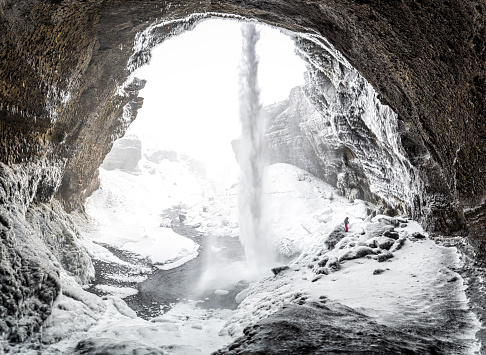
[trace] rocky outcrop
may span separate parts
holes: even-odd
[[[402,141],[404,135],[402,123],[399,116],[388,106],[382,104],[378,95],[368,82],[331,46],[325,41],[301,38],[298,42],[301,49],[308,57],[311,64],[307,77],[306,94],[321,114],[305,121],[303,127],[322,159],[333,159],[340,158],[343,163],[337,170],[337,186],[344,190],[346,186],[353,185],[357,195],[370,199],[370,193],[383,199],[391,208],[390,213],[400,212],[411,215],[425,224],[430,231],[449,234],[464,231],[466,226],[462,211],[458,206],[454,194],[450,189],[438,163],[432,158],[420,139],[413,145],[417,153],[412,159]]]
[[[292,89],[287,100],[264,108],[262,116],[266,119],[266,133],[265,137],[266,147],[266,160],[268,164],[285,163],[299,167],[328,182],[332,181],[332,177],[327,173],[322,161],[311,144],[301,126],[302,121],[307,118],[313,116],[320,116],[319,112],[313,106],[306,97],[302,87],[297,87]]]
[[[431,354],[464,353],[468,349],[461,344],[455,344],[446,340],[426,336],[427,332],[408,329],[405,331],[381,324],[350,308],[334,302],[323,302],[314,302],[304,305],[287,305],[280,311],[244,329],[244,335],[228,346],[214,353],[215,355],[230,354],[316,354],[340,354],[344,353],[355,354]]]
[[[286,101],[264,108],[264,115],[268,121],[266,129],[267,160],[270,164],[282,162],[294,165],[306,170],[340,190],[341,194],[351,200],[362,199],[381,206],[385,213],[409,213],[407,200],[397,198],[401,192],[405,190],[401,184],[407,181],[389,179],[393,172],[396,178],[406,177],[408,172],[399,165],[382,171],[380,175],[376,174],[382,170],[376,167],[382,159],[392,160],[394,156],[392,149],[384,152],[381,144],[375,144],[374,135],[361,118],[365,115],[370,115],[370,107],[367,96],[375,94],[371,87],[364,85],[354,90],[354,96],[349,95],[346,104],[336,104],[336,90],[329,78],[320,72],[315,73],[312,68],[308,75],[308,84],[304,87],[294,88]],[[350,81],[357,79],[364,81],[355,71],[351,78],[343,76],[341,85],[342,89],[356,86]],[[376,99],[376,106],[396,120],[396,115],[388,108],[382,105]],[[317,75],[324,81],[318,85],[312,75]],[[338,124],[337,116],[352,124]],[[360,114],[355,114],[354,121],[350,119],[353,110],[360,110]],[[329,75],[337,75],[333,66],[329,68]],[[390,181],[398,183],[392,190]],[[358,129],[356,122],[360,123],[362,129]],[[333,62],[329,54],[329,63]]]
[[[38,335],[41,328],[51,312],[51,306],[61,292],[59,275],[63,269],[76,278],[79,283],[87,283],[90,278],[94,276],[94,270],[88,255],[79,245],[76,229],[59,202],[46,200],[60,184],[62,167],[61,163],[41,161],[37,164],[29,163],[12,168],[0,163],[0,281],[1,285],[0,312],[0,336],[11,341],[24,341],[34,335]]]

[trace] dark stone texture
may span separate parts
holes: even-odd
[[[131,70],[150,61],[150,50],[165,39],[191,27],[208,13],[233,14],[256,19],[294,32],[296,42],[310,64],[306,95],[325,119],[301,129],[320,159],[312,168],[324,175],[349,198],[382,199],[387,213],[405,212],[422,221],[429,231],[447,234],[472,233],[470,241],[481,253],[477,258],[484,258],[486,227],[486,99],[486,3],[482,0],[462,0],[394,1],[372,0],[285,1],[279,0],[248,1],[74,0],[69,1],[5,0],[0,3],[0,164],[0,174],[1,256],[2,288],[2,334],[11,340],[21,341],[39,330],[60,290],[57,273],[63,255],[48,248],[56,245],[57,237],[41,240],[39,232],[26,219],[27,211],[56,197],[68,211],[79,207],[98,185],[98,169],[116,139],[122,135],[144,101],[137,95],[144,83],[138,80],[126,82]],[[324,317],[319,308],[302,308],[302,321],[273,317],[267,323],[275,321],[277,333],[262,338],[269,343],[263,353],[281,353],[296,348],[292,342],[296,335],[313,338],[297,350],[301,353],[317,352],[324,339],[315,336],[326,324],[306,322],[311,317]],[[399,115],[388,122],[382,117],[393,117],[382,112],[374,122],[382,125],[374,130],[365,122],[363,109],[358,105],[368,84],[346,62],[355,67],[377,92],[370,102],[377,105],[376,112],[384,108],[377,103],[387,104]],[[385,353],[406,351],[409,338],[416,353],[441,353],[441,341],[425,342],[403,333]],[[368,341],[377,332],[386,331],[373,324],[371,333],[362,337],[351,331],[361,353],[381,353]],[[382,133],[388,123],[393,123],[393,145],[386,146],[388,132]],[[199,14],[186,21],[153,26],[166,20],[183,19],[194,13]],[[263,333],[249,331],[249,345]],[[328,269],[339,268],[338,260],[327,260]],[[269,346],[285,335],[286,339],[272,350]],[[40,289],[29,287],[37,280],[41,285]],[[339,59],[330,44],[344,55]],[[296,133],[295,123],[288,120],[289,127]],[[331,334],[342,335],[331,327]],[[333,135],[326,136],[327,130],[333,130]]]
[[[337,303],[310,302],[305,305],[286,305],[283,310],[244,329],[244,335],[225,348],[213,353],[214,355],[231,354],[291,354],[295,355],[324,354],[371,354],[375,355],[384,354],[440,354],[463,353],[465,349],[463,344],[458,344],[434,337],[426,332],[426,325],[421,329],[403,329],[378,324],[370,318],[352,309]]]
[[[282,272],[283,272],[290,269],[290,267],[288,266],[280,266],[278,267],[272,268],[271,271],[273,272],[274,276],[276,276]]]

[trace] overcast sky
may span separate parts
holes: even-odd
[[[140,94],[145,100],[136,120],[128,131],[139,136],[145,145],[157,143],[160,147],[185,153],[203,161],[212,175],[223,175],[234,172],[227,166],[234,164],[234,158],[231,148],[231,140],[239,137],[238,104],[238,67],[240,60],[242,42],[239,22],[232,20],[205,20],[194,29],[168,40],[153,50],[153,56],[149,65],[138,70],[135,76],[149,80]],[[265,105],[285,100],[293,87],[303,84],[304,63],[294,52],[294,45],[291,39],[273,28],[261,26],[261,38],[257,48],[260,59],[259,72],[259,82],[261,90],[261,102]]]

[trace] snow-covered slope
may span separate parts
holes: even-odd
[[[103,299],[85,292],[67,276],[63,276],[64,289],[67,294],[60,297],[45,333],[47,345],[43,346],[43,353],[113,351],[126,355],[133,351],[170,354],[208,354],[224,346],[242,334],[246,326],[245,335],[229,347],[220,350],[220,354],[257,351],[272,353],[271,341],[261,334],[269,334],[271,339],[279,339],[279,334],[285,334],[283,341],[292,341],[288,348],[305,347],[311,340],[324,349],[336,341],[335,334],[342,336],[341,349],[353,350],[354,342],[362,336],[369,340],[358,343],[371,352],[377,345],[382,353],[405,350],[419,352],[423,349],[436,349],[438,353],[471,354],[478,350],[475,333],[479,328],[479,322],[469,310],[463,280],[456,270],[462,264],[456,249],[442,246],[431,240],[418,224],[406,218],[392,218],[377,214],[373,206],[360,200],[351,202],[337,195],[337,190],[302,170],[286,164],[277,164],[267,168],[264,200],[270,211],[269,218],[276,248],[284,254],[298,254],[288,266],[276,263],[275,275],[251,280],[250,286],[235,297],[240,304],[237,310],[199,310],[194,301],[182,301],[166,313],[147,321],[137,317],[119,297],[108,296]],[[238,235],[236,186],[188,209],[186,222],[207,236],[217,233],[222,237],[232,238]],[[245,265],[241,262],[236,265],[220,265],[221,272],[237,274]],[[342,222],[346,215],[350,220],[350,230],[345,234]],[[217,248],[211,248],[214,253],[220,252]]]
[[[158,151],[146,152],[138,163],[138,171],[128,172],[124,169],[107,170],[100,168],[101,187],[86,202],[86,211],[94,220],[92,226],[84,227],[85,244],[95,258],[111,262],[117,260],[104,249],[100,249],[99,244],[105,244],[149,258],[152,263],[166,269],[180,265],[198,255],[198,245],[191,240],[173,232],[169,225],[164,224],[164,210],[178,206],[193,205],[201,203],[210,189],[208,183],[194,172],[194,161],[187,157],[179,157],[176,152]]]
[[[342,222],[347,215],[352,220],[363,220],[372,211],[377,209],[372,205],[361,200],[356,200],[352,203],[340,196],[337,190],[304,170],[288,164],[279,163],[267,167],[264,174],[263,203],[266,211],[265,216],[270,227],[275,247],[280,254],[288,257],[305,249],[317,238],[333,229],[335,225]],[[205,212],[201,213],[199,206],[188,211],[189,218],[188,222],[199,226],[198,230],[205,233],[235,236],[239,236],[237,207],[236,200],[239,186],[235,185],[210,201]]]

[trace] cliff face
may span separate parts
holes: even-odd
[[[410,213],[421,219],[431,231],[448,234],[462,233],[470,228],[479,249],[486,230],[486,179],[483,171],[486,165],[486,113],[485,2],[469,0],[391,1],[366,0],[292,1],[273,0],[257,1],[233,0],[219,1],[97,0],[79,1],[4,0],[0,4],[0,155],[1,260],[2,294],[1,315],[10,317],[9,322],[1,323],[1,332],[15,339],[23,339],[38,328],[49,314],[50,304],[60,291],[57,273],[71,264],[61,252],[76,247],[75,237],[67,246],[61,241],[68,235],[75,236],[68,223],[57,200],[67,211],[79,207],[97,186],[97,170],[115,140],[135,117],[142,100],[137,94],[145,83],[129,77],[130,71],[150,60],[150,50],[164,39],[192,26],[202,17],[228,15],[256,19],[292,32],[302,54],[311,64],[306,95],[319,114],[302,121],[302,133],[306,136],[315,157],[313,168],[351,197],[381,199],[393,210]],[[80,253],[72,273],[82,281],[88,278],[89,263]],[[27,306],[46,310],[31,318]],[[33,271],[38,279],[28,279]],[[30,288],[39,282],[41,288]]]
[[[353,74],[342,78],[339,89],[354,88],[354,94],[347,95],[343,92],[340,96],[328,77],[310,67],[307,86],[294,88],[286,101],[265,108],[265,115],[268,122],[266,138],[269,164],[283,162],[305,169],[326,182],[338,188],[349,200],[360,199],[372,202],[381,207],[384,213],[393,214],[405,214],[410,213],[407,197],[411,195],[410,191],[408,170],[403,167],[400,160],[394,161],[395,156],[384,131],[385,137],[378,137],[372,131],[373,125],[366,119],[372,115],[377,120],[376,115],[389,116],[396,121],[396,115],[388,108],[372,100],[376,95],[369,84],[356,86],[352,80],[361,80],[362,84],[366,84],[363,78],[353,71],[348,71]],[[381,161],[392,162],[389,166],[380,166]],[[391,137],[397,130],[390,130]],[[330,74],[337,74],[330,68]]]
[[[404,125],[399,116],[391,108],[380,101],[379,96],[373,88],[329,43],[311,37],[298,39],[299,47],[308,58],[311,64],[307,79],[306,94],[321,115],[305,119],[303,127],[321,159],[341,159],[342,163],[336,171],[338,185],[344,190],[350,187],[354,189],[354,195],[376,202],[376,197],[383,199],[390,208],[389,212],[409,214],[423,222],[430,231],[449,234],[462,231],[465,227],[462,211],[458,208],[454,196],[439,165],[431,156],[420,137],[414,136],[417,142],[413,143],[414,155],[408,153],[404,138],[410,130],[410,125]]]

